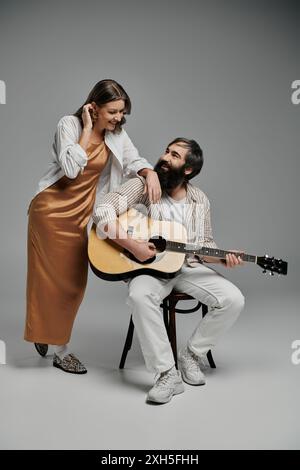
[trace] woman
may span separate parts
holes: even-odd
[[[132,177],[138,174],[146,178],[145,188],[153,202],[158,201],[161,195],[160,184],[156,173],[145,159],[141,158],[122,126],[126,122],[124,115],[131,112],[131,101],[124,89],[115,80],[102,80],[95,85],[85,102],[74,115],[64,116],[58,123],[53,145],[53,160],[47,172],[40,181],[37,190],[28,210],[28,262],[27,285],[27,311],[25,331],[25,340],[34,342],[38,352],[43,356],[47,353],[49,343],[54,345],[54,354],[53,365],[67,372],[82,374],[87,372],[86,368],[70,350],[68,344],[76,314],[83,298],[87,282],[88,266],[87,244],[88,240],[88,226],[97,200],[105,193],[118,187],[124,177]]]

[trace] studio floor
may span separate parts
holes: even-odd
[[[46,358],[39,357],[31,344],[22,340],[23,300],[9,297],[1,304],[7,315],[2,316],[1,339],[5,340],[7,348],[6,365],[0,365],[1,382],[0,397],[1,418],[0,423],[0,449],[256,449],[300,449],[299,391],[300,381],[300,365],[293,365],[291,359],[291,345],[300,333],[299,311],[296,297],[279,295],[279,291],[271,296],[262,291],[254,296],[248,296],[245,310],[236,324],[213,351],[217,368],[206,370],[207,382],[206,386],[194,387],[186,384],[184,393],[175,397],[167,405],[150,405],[145,402],[146,393],[153,383],[153,374],[146,371],[136,335],[123,372],[118,367],[128,325],[129,313],[125,304],[125,290],[118,299],[112,297],[113,287],[107,283],[108,288],[99,306],[94,295],[88,294],[82,306],[74,330],[72,342],[73,350],[87,366],[88,374],[80,376],[65,373],[52,367],[52,348]],[[182,346],[198,321],[199,314],[177,315],[178,344]]]

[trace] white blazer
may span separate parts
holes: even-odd
[[[39,181],[34,197],[42,191],[53,184],[65,175],[69,178],[74,179],[80,172],[84,171],[84,167],[87,165],[88,157],[84,149],[78,144],[82,131],[82,127],[79,119],[76,116],[68,115],[61,118],[58,123],[52,147],[52,159],[49,168]],[[101,173],[97,186],[95,202],[93,212],[94,212],[98,202],[103,195],[115,190],[126,180],[137,175],[138,171],[144,168],[148,168],[153,169],[153,166],[145,159],[141,157],[124,129],[118,134],[108,131],[105,132],[104,140],[110,151],[107,163]]]

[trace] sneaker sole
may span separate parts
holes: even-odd
[[[178,385],[171,396],[168,399],[164,400],[155,399],[149,398],[147,395],[147,402],[159,403],[164,404],[170,402],[173,396],[176,395],[183,393],[185,391],[184,386],[182,383],[180,384],[178,384]]]
[[[59,369],[60,369],[65,372],[79,375],[86,374],[87,372],[87,370],[79,372],[74,371],[70,371],[66,369],[55,363],[53,363],[53,367],[55,367]]]

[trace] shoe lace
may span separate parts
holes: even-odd
[[[170,380],[173,376],[174,378],[174,374],[170,374],[168,370],[167,372],[159,374],[156,375],[155,378],[156,381],[154,387],[164,388],[168,388],[170,385]]]
[[[192,351],[188,350],[184,353],[184,357],[188,364],[189,368],[190,368],[197,371],[202,368],[205,369],[206,367],[206,365],[203,357],[195,355]]]

